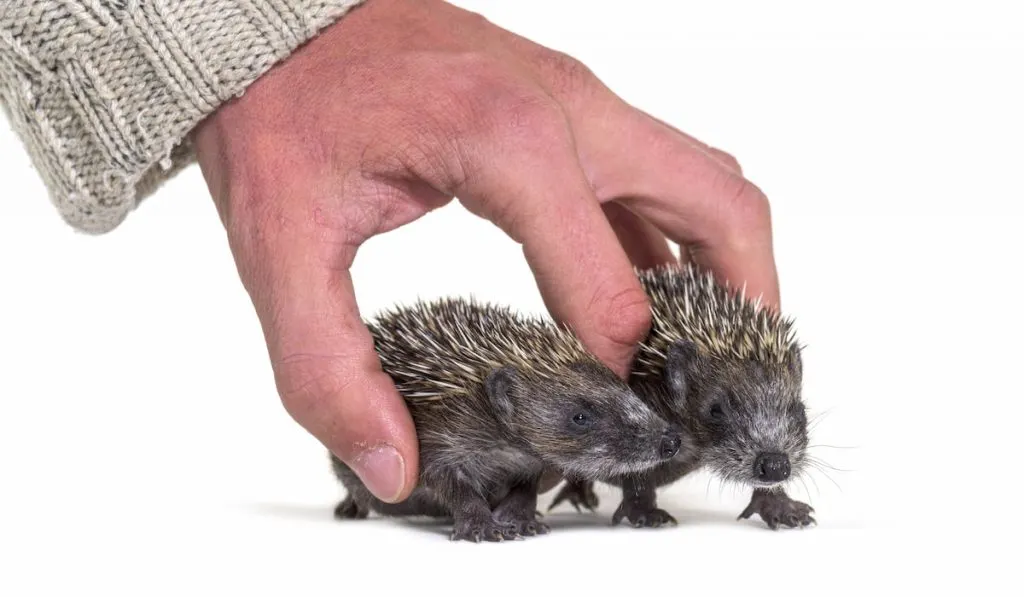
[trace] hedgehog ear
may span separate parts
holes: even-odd
[[[519,371],[513,366],[508,365],[494,370],[488,375],[485,382],[486,392],[498,418],[507,419],[511,417],[514,411],[514,403],[511,393],[519,381]]]
[[[685,403],[689,388],[692,383],[691,374],[697,355],[697,347],[695,343],[689,340],[679,340],[670,345],[668,350],[664,370],[665,380],[674,397],[681,403]]]

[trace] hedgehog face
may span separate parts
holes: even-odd
[[[578,362],[557,376],[534,376],[507,366],[497,370],[488,379],[488,393],[501,422],[544,460],[567,476],[588,479],[602,479],[650,468],[673,457],[681,450],[692,450],[690,443],[677,428],[672,427],[645,403],[621,380],[605,367],[593,362]]]
[[[672,392],[696,427],[694,431],[701,443],[703,464],[725,479],[759,487],[771,487],[788,481],[803,470],[808,440],[806,415],[801,396],[799,355],[794,355],[793,365],[759,363],[750,361],[738,362],[713,361],[698,355],[692,343],[680,342],[672,347],[666,367],[667,382]]]

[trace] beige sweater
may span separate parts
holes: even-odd
[[[244,89],[276,63],[363,0],[0,0],[0,101],[16,133],[21,137],[61,216],[76,229],[98,234],[114,229],[139,202],[194,158],[186,136],[204,117]]]

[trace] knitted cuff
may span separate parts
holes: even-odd
[[[16,133],[21,137],[63,220],[83,232],[106,233],[119,225],[136,204],[194,158],[186,136],[202,119],[227,100],[242,93],[248,85],[362,0],[0,0],[0,100]]]

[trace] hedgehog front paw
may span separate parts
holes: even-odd
[[[550,511],[562,502],[567,501],[575,508],[577,512],[581,512],[581,506],[590,511],[595,511],[599,504],[599,500],[594,491],[592,483],[583,483],[567,482],[563,487],[556,495],[549,506],[548,511]]]
[[[470,519],[466,520],[456,521],[453,531],[450,537],[452,541],[464,540],[478,543],[482,541],[497,542],[519,538],[519,534],[516,525],[490,519]]]
[[[750,503],[743,512],[739,515],[738,520],[748,518],[754,514],[758,514],[771,530],[778,530],[780,525],[792,528],[802,528],[817,523],[811,515],[814,511],[812,507],[804,503],[792,499],[782,492],[773,492],[762,490],[755,490]]]
[[[504,523],[512,526],[517,534],[522,537],[540,535],[546,534],[550,532],[550,527],[546,524],[531,518],[524,518],[515,520],[505,520]]]
[[[541,515],[534,509],[533,504],[519,504],[512,502],[501,503],[495,510],[493,516],[496,521],[513,526],[517,534],[522,537],[546,534],[550,531],[550,526],[535,519]]]
[[[334,517],[339,520],[344,519],[365,519],[368,515],[368,510],[360,507],[351,496],[348,496],[338,504],[334,511]]]
[[[677,525],[677,520],[665,511],[654,506],[638,504],[624,500],[617,509],[612,518],[612,524],[617,525],[625,518],[635,528],[656,528],[667,525]]]

